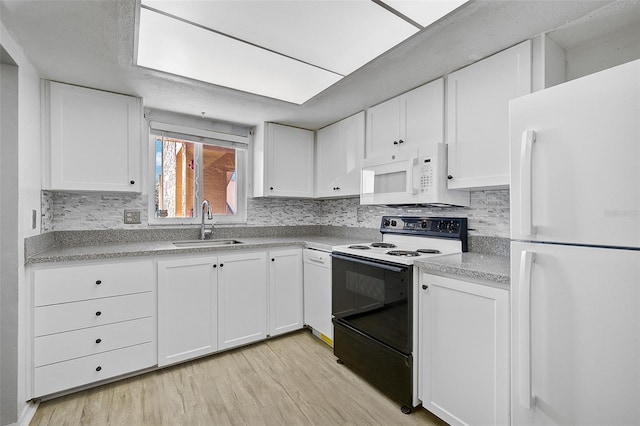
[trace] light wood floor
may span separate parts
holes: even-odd
[[[154,425],[416,425],[445,425],[440,420],[419,407],[410,415],[402,414],[398,405],[374,389],[343,365],[337,364],[331,349],[308,331],[304,330],[246,347],[156,371],[107,385],[41,403],[30,425]]]

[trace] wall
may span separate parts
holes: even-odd
[[[308,225],[313,224],[354,227],[379,228],[381,215],[388,214],[425,215],[443,216],[448,215],[469,217],[470,235],[509,237],[509,190],[497,190],[495,191],[474,191],[471,195],[471,206],[467,208],[398,208],[371,206],[360,206],[358,198],[327,200],[306,200],[257,198],[248,200],[248,209],[247,226],[298,225]],[[42,191],[42,222],[43,231],[114,229],[134,229],[147,228],[147,196],[138,194],[59,192]],[[123,212],[124,208],[141,209],[142,225],[123,225]]]
[[[39,161],[41,153],[40,148],[40,79],[35,69],[24,55],[21,48],[15,42],[2,23],[0,23],[0,45],[17,65],[17,140],[8,143],[17,143],[17,157],[13,159],[16,170],[10,183],[18,196],[13,206],[12,237],[13,243],[9,242],[10,250],[15,256],[12,267],[16,268],[17,277],[8,282],[3,281],[2,314],[9,312],[13,313],[9,322],[2,322],[1,336],[2,346],[13,345],[13,350],[18,356],[9,358],[1,357],[3,375],[0,382],[0,393],[2,400],[0,407],[0,425],[15,423],[27,407],[25,400],[25,365],[24,318],[26,318],[26,310],[24,304],[26,283],[24,263],[24,238],[37,234],[41,231],[37,223],[35,229],[31,229],[31,211],[36,210],[36,216],[40,214],[40,192],[41,170]],[[8,230],[3,220],[2,227],[2,235]],[[7,201],[3,191],[2,202]],[[2,144],[7,143],[3,134]],[[3,247],[3,258],[7,255]]]
[[[0,182],[0,250],[2,254],[0,262],[0,425],[15,420],[17,414],[16,398],[18,345],[18,252],[16,244],[18,231],[17,209],[18,199],[18,66],[1,63],[0,68]]]

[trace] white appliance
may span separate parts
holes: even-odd
[[[470,195],[468,191],[447,190],[447,144],[431,144],[427,149],[420,151],[416,150],[409,153],[383,156],[364,160],[361,175],[361,185],[360,204],[369,205],[435,205],[444,206],[449,205],[468,206],[470,201]]]
[[[331,322],[331,253],[313,249],[303,249],[303,255],[304,279],[304,323],[313,329],[314,334],[318,334],[322,340],[331,345],[333,344],[333,326]]]
[[[510,106],[511,166],[511,203],[512,425],[542,425],[640,425],[640,61],[635,61],[511,101]]]

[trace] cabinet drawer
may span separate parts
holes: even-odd
[[[40,306],[105,297],[149,291],[153,290],[153,266],[151,261],[142,261],[113,264],[100,264],[34,270],[34,306]]]
[[[67,361],[36,368],[34,376],[34,391],[36,397],[45,395],[117,376],[156,365],[157,359],[155,346],[152,342],[144,344]]]
[[[34,337],[119,322],[152,316],[155,310],[154,306],[155,302],[152,292],[141,293],[93,300],[38,307],[34,311]]]
[[[37,367],[123,348],[154,341],[154,325],[151,317],[140,319],[61,333],[38,337],[34,340],[34,365]]]

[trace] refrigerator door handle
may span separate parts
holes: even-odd
[[[531,270],[534,259],[534,253],[530,251],[522,250],[519,268],[519,291],[518,309],[519,315],[518,319],[519,327],[518,331],[519,335],[518,349],[519,369],[519,394],[520,404],[527,409],[531,409],[535,404],[535,400],[532,394],[531,377],[532,377],[531,364]]]
[[[522,133],[520,156],[520,207],[521,211],[520,224],[520,232],[522,236],[529,236],[535,234],[535,229],[532,223],[532,154],[533,144],[536,139],[536,132],[533,130],[527,130]]]

